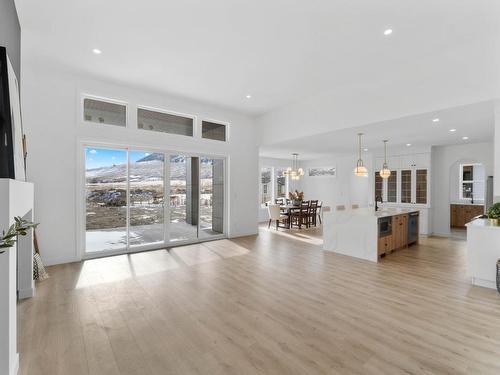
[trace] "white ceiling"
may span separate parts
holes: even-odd
[[[272,145],[260,148],[260,156],[265,157],[290,159],[293,152],[298,152],[302,160],[313,159],[331,155],[353,154],[357,153],[358,147],[357,133],[363,133],[363,148],[368,148],[368,152],[380,152],[383,148],[383,140],[388,140],[388,152],[392,153],[396,150],[410,150],[433,146],[483,142],[491,141],[494,134],[494,102],[488,101],[434,112],[366,125],[361,127],[349,128],[281,142],[277,142]],[[434,118],[439,118],[439,122],[432,122]],[[469,140],[463,140],[462,136],[468,136]],[[457,129],[450,133],[449,129]],[[408,142],[411,146],[407,147]]]
[[[16,0],[23,33],[23,53],[32,57],[42,57],[68,67],[111,80],[216,104],[254,115],[260,114],[334,87],[340,94],[350,97],[358,90],[393,81],[405,75],[417,75],[428,81],[436,71],[445,71],[454,64],[450,56],[459,56],[463,64],[478,72],[478,87],[486,79],[498,79],[489,75],[497,70],[488,51],[498,47],[499,0],[328,0],[320,1],[276,0],[126,0],[44,1]],[[384,37],[383,30],[389,27],[395,30],[390,37]],[[92,48],[102,49],[102,55],[93,55]]]

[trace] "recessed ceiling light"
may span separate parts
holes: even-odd
[[[364,148],[364,152],[367,152],[368,150],[368,148]]]
[[[432,121],[435,123],[439,122],[441,120],[438,118],[434,118]]]
[[[454,132],[458,129],[453,128],[448,131],[453,132]]]
[[[406,146],[409,147],[411,146],[411,143],[407,143]]]
[[[101,54],[102,52],[102,51],[96,48],[95,48],[91,51],[95,54]]]
[[[464,136],[463,135],[462,140],[467,140],[470,138],[468,136]]]
[[[253,97],[249,94],[247,94],[246,97],[248,99],[252,98]]]
[[[386,29],[384,32],[384,35],[387,36],[388,36],[392,34],[393,30],[389,28],[390,29]]]

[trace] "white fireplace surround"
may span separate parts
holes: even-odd
[[[16,312],[17,296],[21,299],[34,296],[35,292],[33,277],[33,234],[30,230],[26,236],[19,237],[16,247],[8,249],[0,255],[0,374],[16,375],[19,365],[19,356],[17,352],[17,323]],[[34,187],[32,183],[25,182],[8,179],[0,179],[0,231],[7,230],[10,225],[14,223],[14,217],[19,216],[31,221],[33,220]]]

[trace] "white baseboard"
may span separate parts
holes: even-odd
[[[30,288],[26,289],[18,290],[18,298],[21,299],[31,298],[35,296],[35,288]]]
[[[476,286],[484,287],[492,289],[496,289],[496,281],[492,281],[478,278],[472,277],[472,283],[475,287]]]
[[[232,234],[227,238],[234,238],[250,236],[259,234],[258,233],[258,230],[256,231],[243,232]]]
[[[69,263],[81,261],[81,259],[75,256],[72,256],[68,257],[53,257],[55,258],[43,257],[42,259],[45,266],[48,266],[60,264]]]
[[[443,237],[447,238],[451,236],[451,233],[446,233],[434,232],[429,235],[439,237]]]
[[[17,375],[19,370],[19,353],[16,353],[14,361],[14,365],[11,372],[11,375]]]

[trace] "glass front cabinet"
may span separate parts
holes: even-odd
[[[428,206],[430,202],[430,153],[424,153],[420,154],[395,156],[388,158],[388,165],[392,175],[387,179],[380,178],[379,171],[382,167],[383,163],[383,158],[376,158],[375,167],[374,183],[375,197],[381,197],[384,203],[403,205],[411,205]]]

